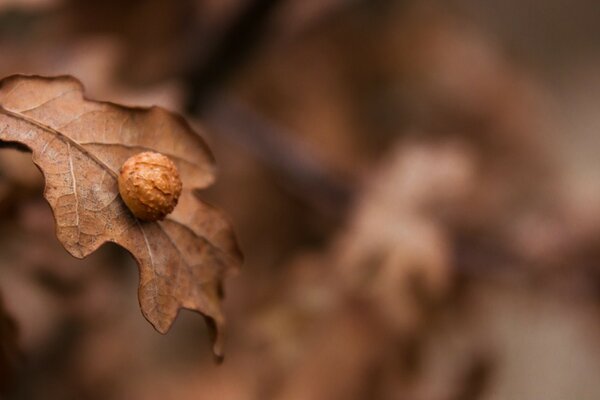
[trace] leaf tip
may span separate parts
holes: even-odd
[[[152,323],[152,324],[156,331],[163,335],[167,334],[171,327],[172,323],[161,320],[157,321]]]
[[[207,325],[209,334],[212,344],[213,360],[214,358],[215,363],[220,364],[224,361],[224,320],[221,318],[216,319],[211,317],[205,316],[205,321]]]

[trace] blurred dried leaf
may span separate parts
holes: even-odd
[[[380,312],[393,329],[402,334],[413,331],[421,326],[426,316],[428,302],[438,302],[444,298],[451,285],[451,264],[452,250],[448,243],[449,238],[441,220],[444,213],[460,207],[473,189],[476,176],[475,162],[468,147],[458,142],[441,143],[413,142],[407,141],[400,144],[392,150],[389,158],[371,178],[361,197],[350,221],[348,230],[339,239],[334,248],[339,275],[350,290],[362,292],[376,303]]]
[[[210,327],[215,329],[213,352],[218,356],[222,355],[222,331],[224,319],[220,301],[222,278],[238,268],[241,258],[232,230],[221,214],[199,200],[193,190],[208,187],[214,180],[214,161],[209,149],[183,119],[157,107],[147,109],[123,107],[115,104],[90,101],[84,98],[82,83],[71,77],[46,78],[35,76],[13,76],[0,81],[0,141],[20,143],[32,151],[34,163],[42,170],[46,181],[45,196],[55,215],[57,236],[69,253],[78,258],[85,257],[107,242],[114,242],[128,250],[138,262],[140,273],[139,300],[143,314],[160,333],[167,333],[180,308],[198,311],[206,317]],[[146,150],[159,151],[173,159],[180,172],[183,183],[183,192],[176,208],[164,221],[149,223],[138,221],[130,212],[120,198],[116,180],[120,166],[130,156]]]

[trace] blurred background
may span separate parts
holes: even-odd
[[[21,73],[50,75],[73,74],[85,84],[89,98],[135,105],[160,105],[187,115],[214,151],[220,171],[218,183],[203,196],[229,213],[247,260],[241,275],[226,283],[227,345],[224,365],[214,365],[203,319],[183,311],[167,336],[157,334],[141,315],[137,301],[137,269],[128,253],[108,245],[85,260],[72,259],[56,240],[52,215],[42,196],[43,182],[29,155],[7,150],[0,151],[0,390],[2,399],[226,399],[321,400],[600,399],[600,111],[600,8],[597,0],[177,0],[0,0],[0,76]]]

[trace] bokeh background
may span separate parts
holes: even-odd
[[[137,269],[128,253],[108,245],[84,261],[71,258],[55,239],[52,215],[41,195],[43,183],[28,154],[0,151],[0,387],[2,399],[97,399],[352,400],[599,399],[600,395],[600,8],[597,0],[177,0],[0,0],[0,76],[21,73],[50,75],[71,74],[83,81],[91,98],[133,105],[160,105],[187,115],[214,151],[220,170],[219,182],[203,196],[229,213],[247,260],[241,274],[226,284],[227,343],[225,364],[214,365],[203,319],[183,311],[167,336],[158,335],[142,317],[137,302]]]

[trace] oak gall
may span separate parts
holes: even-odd
[[[162,220],[167,215],[172,212],[176,205],[182,190],[182,183],[176,166],[169,158],[159,153],[151,152],[144,152],[133,156],[126,160],[122,166],[118,180],[119,192],[124,202],[137,218],[144,221],[153,221]]]

